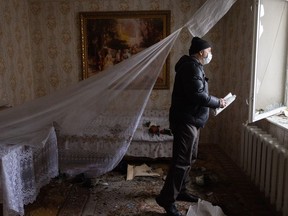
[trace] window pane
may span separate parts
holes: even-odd
[[[254,98],[253,117],[252,121],[259,120],[258,114],[266,113],[263,117],[267,117],[267,116],[267,112],[284,105],[285,97],[286,74],[287,52],[287,22],[288,18],[287,13],[287,1],[283,0],[260,0],[258,6],[256,28],[257,31],[255,37],[255,59],[254,57],[255,65],[254,85],[253,98]]]

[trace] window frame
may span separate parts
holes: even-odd
[[[262,0],[254,0],[253,10],[254,14],[253,23],[253,42],[252,51],[251,74],[251,84],[250,89],[249,110],[248,123],[254,122],[274,115],[282,113],[283,111],[287,109],[288,95],[288,46],[286,49],[286,68],[283,72],[285,77],[284,85],[284,99],[283,101],[284,105],[268,111],[261,113],[257,113],[256,110],[256,104],[257,96],[256,92],[257,72],[258,59],[259,41],[259,34],[260,16],[261,8],[260,8]],[[282,0],[287,3],[286,7],[288,7],[288,0]],[[287,125],[288,123],[288,117],[287,119]],[[287,30],[288,32],[288,27]]]

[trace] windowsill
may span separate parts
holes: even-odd
[[[281,115],[274,115],[266,118],[268,121],[280,127],[286,129],[284,130],[288,130],[288,117],[283,114],[279,114]]]

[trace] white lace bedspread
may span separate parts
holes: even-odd
[[[136,157],[153,158],[153,159],[160,158],[167,158],[172,157],[172,142],[154,142],[136,141],[132,141],[129,147],[127,153],[126,151],[126,156]]]
[[[174,137],[166,134],[151,134],[149,131],[149,127],[150,126],[154,125],[159,127],[159,130],[168,129],[169,129],[169,124],[168,113],[167,111],[157,110],[149,110],[144,112],[142,117],[141,118],[133,137],[133,141],[146,141],[153,142],[172,141]]]
[[[1,166],[1,186],[3,209],[4,216],[24,215],[24,205],[31,203],[35,201],[41,187],[49,183],[50,179],[58,175],[58,159],[57,140],[54,128],[51,128],[47,137],[44,148],[35,149],[25,146],[0,146]]]
[[[172,157],[172,150],[173,136],[165,134],[153,134],[149,133],[149,127],[145,126],[149,121],[151,125],[158,125],[160,130],[169,128],[169,119],[168,114],[169,114],[167,110],[145,110],[141,118],[138,126],[136,130],[131,143],[126,154],[128,156],[136,157],[159,158]]]
[[[173,136],[166,134],[152,134],[149,132],[149,128],[144,126],[140,126],[142,127],[138,127],[134,134],[133,139],[133,141],[143,141],[154,142],[173,141]],[[161,130],[161,127],[160,128]]]
[[[172,148],[173,136],[160,134],[161,135],[155,134],[154,135],[148,134],[148,128],[142,125],[149,121],[161,126],[159,128],[168,128],[169,126],[168,112],[160,110],[152,110],[148,111],[145,111],[141,118],[137,129],[137,133],[133,136],[131,144],[127,137],[123,136],[122,131],[126,130],[125,125],[128,125],[130,119],[124,116],[120,116],[121,120],[121,124],[116,124],[114,118],[110,116],[101,117],[93,121],[93,125],[99,125],[102,127],[96,127],[97,129],[94,134],[92,133],[95,127],[88,128],[89,135],[81,136],[70,136],[64,135],[58,137],[59,165],[59,169],[63,172],[69,175],[74,175],[83,172],[88,173],[94,176],[104,173],[103,168],[109,170],[113,168],[112,166],[108,168],[107,164],[122,158],[123,154],[134,157],[162,158],[167,157],[172,157]],[[128,143],[128,150],[126,147],[126,143]],[[121,158],[116,157],[121,154]]]

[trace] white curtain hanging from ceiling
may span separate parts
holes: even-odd
[[[125,154],[129,145],[157,78],[167,57],[183,27],[187,27],[192,35],[202,37],[223,17],[236,0],[207,0],[185,25],[154,45],[109,69],[103,73],[91,77],[65,89],[53,93],[49,95],[0,112],[0,145],[26,145],[36,147],[42,147],[51,127],[57,127],[57,135],[65,147],[64,151],[68,152],[74,162],[63,165],[64,172],[77,173],[93,170],[95,175],[99,175],[111,170],[118,164]],[[74,143],[81,143],[81,148]],[[82,160],[88,158],[86,162]]]

